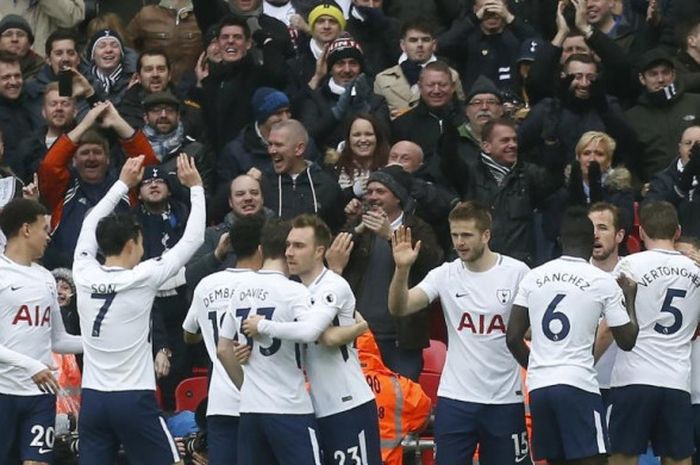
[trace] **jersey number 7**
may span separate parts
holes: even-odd
[[[96,338],[100,337],[101,326],[106,314],[110,307],[117,293],[114,292],[110,293],[102,294],[92,293],[90,298],[100,300],[104,300],[104,304],[100,308],[94,321],[91,336]]]

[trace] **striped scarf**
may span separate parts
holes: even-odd
[[[110,94],[112,87],[117,83],[121,76],[123,72],[123,67],[121,63],[120,63],[117,68],[108,75],[104,74],[98,69],[96,65],[93,65],[92,70],[93,75],[95,76],[102,85],[104,89],[106,94]]]
[[[491,174],[496,181],[498,186],[501,186],[505,177],[512,171],[512,167],[509,168],[499,164],[495,161],[488,155],[482,152],[481,157],[482,162],[484,163]]]

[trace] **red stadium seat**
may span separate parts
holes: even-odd
[[[446,360],[446,351],[447,349],[445,343],[437,340],[430,340],[430,347],[423,349],[423,362],[424,360],[423,372],[435,373],[439,375],[442,371]]]
[[[207,396],[208,386],[207,377],[195,377],[191,378],[188,378],[179,383],[175,391],[175,410],[178,412],[184,410],[196,411],[198,404]]]
[[[420,374],[419,379],[419,383],[425,394],[429,396],[429,397],[435,407],[437,400],[437,392],[441,375],[437,373],[427,372],[424,371]]]
[[[630,232],[627,239],[626,244],[627,250],[629,254],[636,253],[642,250],[642,244],[640,234],[639,206],[639,202],[634,202],[634,209],[633,224]]]

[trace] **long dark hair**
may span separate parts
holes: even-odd
[[[374,171],[387,165],[390,149],[387,137],[382,126],[375,117],[367,113],[358,113],[348,121],[345,136],[345,145],[340,154],[337,165],[339,173],[343,168],[347,174],[351,176],[356,168],[355,161],[355,156],[352,151],[350,145],[350,138],[351,128],[355,121],[362,119],[368,121],[373,128],[376,140],[376,144],[370,167],[370,171]]]

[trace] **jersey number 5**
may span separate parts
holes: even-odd
[[[106,314],[114,300],[116,293],[112,292],[113,293],[99,294],[95,293],[91,294],[91,299],[104,300],[104,304],[100,308],[98,312],[94,322],[91,336],[96,338],[100,337],[101,326]]]
[[[673,317],[673,323],[669,326],[664,326],[659,323],[655,323],[654,330],[659,333],[666,335],[674,334],[681,328],[683,320],[683,316],[680,310],[672,305],[674,297],[683,298],[686,296],[686,290],[669,288],[667,291],[666,296],[659,312],[669,312]]]
[[[545,336],[552,341],[558,341],[564,339],[569,334],[570,328],[570,322],[567,316],[562,312],[556,311],[556,308],[564,298],[566,294],[558,294],[550,303],[545,311],[542,323],[542,328]],[[560,322],[561,327],[558,332],[554,332],[551,327],[551,323],[556,320]]]

